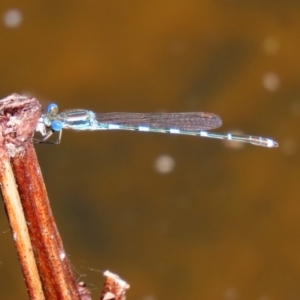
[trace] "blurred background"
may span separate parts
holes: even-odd
[[[269,149],[245,144],[227,143],[217,140],[186,136],[119,131],[81,132],[64,131],[61,144],[57,146],[36,145],[37,151],[55,218],[76,277],[86,282],[93,294],[93,299],[99,299],[103,281],[102,272],[107,269],[118,274],[130,284],[128,299],[151,300],[171,299],[236,300],[251,300],[300,299],[300,210],[299,191],[300,169],[299,147],[300,103],[300,1],[241,1],[231,0],[209,1],[91,1],[14,1],[2,0],[0,4],[0,99],[14,92],[30,95],[39,99],[44,108],[51,102],[57,102],[61,110],[72,108],[86,108],[98,112],[126,111],[131,112],[173,112],[204,111],[216,113],[222,117],[223,125],[217,132],[237,132],[273,138],[281,144],[279,148]],[[4,209],[0,209],[0,299],[28,299]]]

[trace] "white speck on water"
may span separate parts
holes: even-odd
[[[11,28],[15,28],[20,26],[23,20],[23,16],[20,10],[16,9],[10,9],[5,12],[3,16],[3,21],[5,26]]]
[[[158,173],[162,173],[164,174],[169,173],[173,171],[175,166],[175,162],[173,158],[169,155],[159,155],[161,156],[157,157],[154,163],[154,167],[155,169]]]
[[[264,75],[262,79],[263,85],[265,89],[271,92],[275,92],[280,86],[280,80],[279,76],[275,73],[273,72],[269,72]]]

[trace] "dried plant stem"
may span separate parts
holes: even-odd
[[[12,158],[12,164],[23,206],[26,220],[30,220],[29,231],[42,282],[46,299],[67,299],[74,300],[80,298],[76,283],[73,277],[69,261],[67,257],[58,231],[52,214],[46,190],[35,152],[32,143],[27,143],[23,153]]]
[[[103,289],[102,294],[100,300],[125,300],[126,296],[126,291],[130,288],[129,284],[117,275],[107,270],[107,271],[104,272],[105,280]]]
[[[45,299],[37,267],[33,253],[27,226],[14,177],[9,159],[3,147],[0,147],[0,179],[3,198],[6,210],[9,217],[9,222],[22,269],[27,288],[29,293],[30,299]]]

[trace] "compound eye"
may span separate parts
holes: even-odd
[[[52,120],[51,127],[52,130],[58,132],[56,131],[61,131],[63,127],[63,126],[62,122],[58,120],[54,120],[53,122]]]
[[[54,113],[55,115],[58,111],[58,108],[57,104],[53,103],[50,103],[47,108],[47,112],[50,113]]]

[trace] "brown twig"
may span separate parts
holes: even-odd
[[[12,95],[0,101],[0,128],[1,132],[0,137],[0,175],[1,189],[6,210],[14,241],[17,251],[28,292],[31,299],[44,299],[44,296],[40,279],[31,244],[28,230],[15,180],[11,166],[9,156],[15,155],[22,148],[21,143],[31,137],[24,134],[24,130],[31,130],[30,125],[24,126],[23,129],[18,126],[20,119],[14,114],[18,109],[18,105],[20,105],[19,116],[24,113],[32,111],[33,113],[29,119],[29,123],[39,111],[39,105],[35,106],[34,101],[30,99],[16,95]]]
[[[85,283],[83,282],[79,282],[77,285],[78,289],[81,299],[82,300],[89,300],[93,299],[91,297],[91,293],[87,288]]]
[[[25,148],[23,153],[12,158],[12,164],[17,183],[19,187],[19,192],[21,197],[26,219],[29,221],[29,230],[36,260],[38,263],[38,267],[46,299],[80,299],[75,280],[74,280],[69,261],[67,257],[51,211],[47,194],[35,152],[32,144],[28,143]]]
[[[42,287],[31,244],[27,226],[15,181],[9,159],[4,146],[3,143],[0,147],[0,179],[3,198],[13,237],[17,251],[28,292],[31,299],[44,299],[44,295]]]

